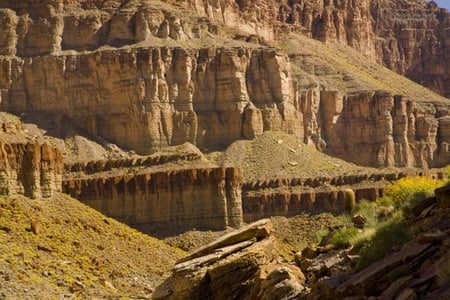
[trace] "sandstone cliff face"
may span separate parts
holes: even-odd
[[[63,170],[63,164],[62,155],[60,151],[46,142],[37,138],[33,139],[23,128],[18,118],[0,112],[0,195],[14,195],[21,194],[31,198],[47,198],[52,197],[55,192],[60,192]]]
[[[46,56],[23,59],[1,59],[3,73],[1,86],[2,90],[2,109],[15,112],[38,111],[48,111],[68,116],[79,126],[94,136],[101,136],[112,141],[125,148],[131,148],[141,153],[149,153],[166,146],[180,144],[187,141],[195,144],[204,149],[215,149],[223,147],[238,139],[251,138],[265,130],[276,129],[301,134],[301,115],[293,104],[293,90],[290,78],[288,58],[271,50],[231,49],[207,49],[190,51],[179,48],[146,48],[140,49],[95,52],[85,55]]]
[[[30,198],[45,198],[52,197],[55,192],[61,192],[62,175],[63,171],[62,156],[60,152],[56,149],[47,144],[25,143],[14,143],[0,142],[0,195],[7,195],[22,194]]]
[[[172,230],[176,231],[196,228],[221,230],[228,226],[238,227],[242,222],[241,185],[242,180],[238,169],[230,168],[209,168],[205,169],[196,169],[178,170],[131,175],[111,176],[106,178],[64,179],[62,185],[63,192],[67,193],[99,211],[124,222],[145,232],[156,230],[160,233]]]
[[[306,88],[296,84],[291,77],[289,58],[269,50],[237,48],[189,50],[178,48],[141,48],[125,50],[105,50],[82,55],[45,56],[21,59],[1,58],[0,62],[6,76],[2,77],[2,109],[18,113],[30,111],[46,111],[71,118],[75,124],[93,136],[101,136],[125,148],[132,148],[141,153],[149,153],[167,146],[190,142],[204,150],[221,149],[239,139],[251,139],[267,130],[278,130],[305,137],[305,142],[329,153],[359,164],[379,167],[386,166],[437,166],[449,163],[448,145],[450,141],[446,132],[448,109],[444,104],[414,104],[403,97],[381,92],[366,92],[348,95],[316,87]],[[365,151],[369,145],[373,150]]]
[[[0,42],[4,56],[0,57],[0,109],[17,113],[43,111],[66,118],[93,137],[98,136],[124,147],[145,155],[167,146],[190,142],[205,150],[222,149],[238,139],[251,139],[267,130],[278,130],[304,137],[306,143],[326,152],[356,163],[371,166],[441,166],[449,163],[448,104],[413,104],[408,97],[383,92],[367,91],[348,94],[345,90],[328,90],[324,85],[309,86],[293,80],[290,58],[274,50],[261,47],[207,47],[198,49],[149,45],[187,43],[192,47],[209,36],[217,38],[223,33],[217,23],[236,24],[245,32],[271,39],[280,31],[300,31],[321,40],[349,44],[369,56],[380,58],[378,33],[393,25],[387,21],[379,21],[376,26],[368,21],[377,16],[390,21],[399,10],[416,9],[431,19],[438,14],[443,21],[429,22],[422,28],[435,28],[447,19],[447,15],[430,4],[427,11],[424,4],[417,2],[408,9],[406,4],[395,5],[390,1],[337,2],[325,1],[280,2],[268,0],[251,1],[183,1],[179,3],[199,14],[190,20],[169,5],[158,2],[118,1],[55,1],[39,4],[29,1],[3,1],[0,5],[0,16],[7,24],[0,29]],[[140,43],[136,46],[117,49],[102,46],[118,46]],[[381,7],[390,7],[393,14],[387,14]],[[424,54],[419,63],[423,65],[428,56]],[[398,60],[408,63],[403,54]],[[407,72],[407,66],[398,71]],[[421,47],[418,41],[413,48]],[[411,21],[412,29],[417,23]]]
[[[448,113],[448,108],[445,104],[427,103],[416,104],[402,96],[380,91],[378,92],[366,92],[345,96],[341,99],[328,94],[321,98],[322,108],[322,137],[328,144],[328,152],[361,165],[367,165],[379,167],[386,166],[417,166],[426,168],[430,166],[437,166],[440,162],[448,160],[448,142],[446,124]],[[342,110],[336,119],[336,110]],[[368,153],[367,149],[371,149]]]
[[[188,1],[182,1],[190,8],[212,19],[225,24],[234,24],[245,33],[258,35],[270,40],[282,32],[298,32],[325,42],[335,42],[348,45],[383,64],[389,68],[418,82],[445,96],[450,98],[450,70],[448,46],[450,42],[450,15],[448,11],[438,8],[435,3],[415,0],[407,1],[384,0],[370,1],[285,1],[266,0],[250,1]]]

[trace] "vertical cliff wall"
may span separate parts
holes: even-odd
[[[22,123],[17,117],[1,112],[0,113],[0,195],[14,195],[21,194],[31,198],[48,198],[53,196],[55,192],[60,192],[63,172],[63,160],[61,152],[43,139],[32,135],[23,129]]]
[[[32,1],[1,1],[0,18],[6,25],[0,29],[0,88],[0,109],[16,113],[47,111],[56,118],[65,118],[93,137],[97,136],[142,154],[151,153],[167,146],[190,142],[207,151],[224,148],[239,139],[251,139],[267,130],[278,130],[305,137],[305,142],[329,153],[359,164],[374,166],[441,166],[449,163],[448,108],[443,104],[421,102],[415,104],[407,97],[379,91],[346,92],[346,83],[340,84],[341,89],[328,87],[322,82],[316,86],[305,86],[294,81],[290,58],[277,50],[255,45],[232,44],[227,47],[197,47],[209,39],[220,42],[224,35],[237,36],[218,24],[235,24],[249,35],[254,34],[274,40],[277,32],[297,31],[322,40],[348,44],[373,58],[389,57],[398,46],[398,35],[405,26],[411,26],[410,39],[401,44],[404,49],[411,47],[411,54],[392,55],[402,66],[398,71],[405,72],[414,64],[426,65],[432,53],[442,53],[446,42],[445,29],[447,14],[431,4],[427,5],[422,1],[403,1],[400,5],[389,1],[276,1],[270,0],[246,1],[177,1],[177,8],[161,2],[118,1],[53,1],[43,3]],[[428,40],[419,38],[425,33],[439,40],[416,61],[415,51]],[[395,22],[397,15],[412,12],[418,12],[419,19]],[[392,51],[383,50],[388,40],[387,36],[392,36]],[[189,18],[181,13],[193,10],[198,13]],[[306,60],[294,68],[311,67]],[[315,76],[320,77],[324,71],[317,68]],[[440,61],[439,66],[444,70],[448,63]],[[347,75],[336,73],[345,82]],[[382,32],[386,38],[377,38]],[[184,48],[175,45],[189,45]]]
[[[39,144],[31,142],[27,143],[11,143],[0,141],[0,195],[7,195],[22,194],[31,198],[45,198],[52,197],[55,192],[61,192],[61,186],[63,169],[62,156],[60,152],[56,149],[47,144]]]
[[[169,145],[176,145],[188,141],[204,149],[215,149],[223,147],[238,139],[251,138],[264,130],[277,129],[299,134],[302,130],[300,112],[293,106],[293,86],[290,78],[288,58],[271,50],[254,50],[241,48],[188,50],[177,48],[144,48],[138,49],[101,51],[80,55],[45,56],[21,59],[0,57],[2,75],[0,85],[2,92],[1,109],[14,112],[45,111],[67,116],[78,126],[94,136],[101,136],[112,141],[125,148],[131,148],[141,153],[148,153]]]
[[[141,153],[149,153],[167,146],[190,142],[205,150],[222,149],[238,139],[251,139],[267,130],[277,130],[305,137],[305,142],[329,153],[359,164],[373,166],[437,166],[449,163],[448,145],[450,141],[446,132],[448,108],[445,104],[433,103],[415,104],[407,98],[386,92],[367,91],[347,95],[336,91],[327,91],[320,87],[302,88],[291,78],[289,58],[270,50],[237,48],[188,50],[179,48],[139,48],[135,49],[98,51],[82,55],[68,55],[25,58],[0,58],[0,63],[4,75],[0,82],[2,93],[1,109],[18,113],[41,111],[64,116],[91,135],[103,137],[125,148],[132,148]]]
[[[104,178],[65,179],[62,184],[64,192],[105,214],[147,232],[155,230],[159,232],[183,230],[195,228],[223,230],[228,226],[238,227],[242,222],[241,186],[242,182],[239,170],[232,168],[210,168],[208,169],[195,169],[179,170],[131,175],[123,175]]]
[[[433,1],[416,0],[402,1],[391,0],[333,1],[326,0],[316,1],[280,1],[276,0],[238,1],[229,1],[189,0],[184,2],[187,7],[216,21],[225,24],[233,24],[242,31],[261,36],[268,40],[275,39],[280,33],[298,32],[324,42],[335,42],[348,45],[400,74],[404,75],[446,97],[450,97],[450,52],[447,50],[450,44],[450,14],[447,10],[439,8]]]

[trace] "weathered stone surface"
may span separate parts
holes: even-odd
[[[393,253],[393,254],[387,256],[382,260],[371,265],[365,269],[360,272],[353,275],[351,279],[348,280],[339,287],[338,290],[339,293],[344,294],[355,293],[366,294],[367,283],[390,270],[400,265],[413,259],[418,256],[425,251],[430,248],[430,244],[425,244],[421,245],[415,245],[402,249],[402,251]]]
[[[261,282],[261,286],[257,298],[262,300],[281,299],[285,300],[292,299],[298,299],[308,294],[309,289],[304,283],[305,277],[300,270],[292,266],[282,266],[276,268]]]
[[[263,219],[258,221],[225,235],[212,243],[201,248],[197,250],[193,253],[182,259],[177,262],[179,264],[208,254],[214,251],[219,248],[223,248],[229,246],[254,239],[262,239],[270,235],[270,234],[273,229],[273,225],[269,219]]]
[[[52,197],[55,192],[60,192],[63,172],[63,164],[62,155],[60,151],[46,142],[38,139],[35,140],[22,129],[22,123],[11,116],[5,116],[0,113],[0,195],[10,195],[21,194],[31,198],[47,198]]]
[[[446,39],[435,30],[436,26],[448,19],[448,15],[431,5],[419,4],[409,7],[386,1],[382,5],[391,8],[391,14],[386,13],[379,2],[363,1],[359,4],[326,2],[281,3],[273,0],[245,1],[177,1],[205,17],[195,16],[191,19],[177,11],[152,2],[120,1],[88,1],[51,1],[45,5],[31,1],[4,1],[0,6],[0,17],[6,25],[0,29],[0,43],[4,56],[0,60],[1,109],[15,112],[44,111],[70,117],[72,122],[92,136],[99,136],[125,148],[148,154],[166,146],[190,142],[205,150],[224,148],[237,139],[252,138],[267,130],[279,130],[305,137],[306,143],[334,155],[359,164],[374,166],[442,166],[449,163],[448,107],[433,104],[415,105],[405,97],[383,92],[370,91],[353,94],[330,90],[320,84],[308,87],[293,82],[289,58],[272,49],[235,47],[223,48],[186,49],[175,47],[150,47],[115,49],[101,46],[122,46],[141,42],[152,45],[152,39],[168,41],[194,40],[212,34],[220,34],[214,22],[234,25],[244,32],[273,40],[280,31],[299,31],[321,40],[348,44],[372,57],[380,58],[379,47],[383,49],[383,57],[397,50],[378,45],[377,34],[392,36],[395,42],[406,25],[400,22],[394,30],[384,30],[391,27],[392,17],[416,8],[429,22],[431,39]],[[412,52],[423,51],[425,25],[413,21],[412,31],[421,33],[408,39]],[[402,55],[407,46],[401,42],[403,49],[399,54],[413,69],[433,60],[428,55]],[[445,87],[445,75],[439,75],[434,84]],[[430,47],[440,53],[445,42]],[[417,64],[412,57],[421,57]],[[371,24],[372,19],[380,23]]]
[[[219,168],[192,169],[186,169],[129,175],[67,179],[62,182],[63,191],[105,214],[116,218],[149,233],[156,226],[160,232],[175,230],[183,230],[195,228],[216,229],[220,230],[228,226],[240,226],[242,221],[242,209],[240,193],[242,179],[238,170]]]
[[[149,153],[166,146],[190,142],[204,149],[214,149],[226,147],[235,140],[258,135],[264,130],[282,130],[298,134],[302,133],[301,112],[294,107],[288,58],[271,50],[231,49],[208,49],[188,51],[180,48],[149,48],[145,49],[113,50],[95,52],[84,55],[66,56],[47,56],[23,59],[1,59],[0,65],[7,71],[1,81],[2,95],[1,109],[17,112],[38,111],[56,112],[70,117],[76,125],[84,129],[90,134],[108,139],[123,147],[135,149],[139,153]],[[36,74],[48,74],[45,78]]]
[[[302,273],[296,266],[280,264],[274,238],[269,235],[272,227],[270,220],[261,220],[223,238],[195,252],[191,255],[177,262],[170,277],[152,293],[152,299],[237,299],[295,299],[308,292],[308,288],[304,286],[304,277]]]

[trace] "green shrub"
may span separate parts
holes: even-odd
[[[357,228],[351,227],[349,228],[345,228],[338,231],[333,235],[331,242],[335,247],[339,249],[346,248],[352,245],[353,245],[353,241],[355,241],[360,232]]]
[[[385,196],[378,198],[376,201],[376,205],[379,206],[384,206],[386,207],[391,206],[395,206],[394,204],[394,200],[389,196]]]
[[[382,259],[389,251],[391,249],[395,246],[403,245],[411,239],[411,233],[409,232],[408,227],[404,225],[398,217],[390,221],[382,223],[376,230],[372,238],[363,248],[360,253],[360,258],[356,267],[359,269],[365,268],[372,263]]]
[[[349,213],[351,213],[354,209],[356,205],[355,193],[354,192],[352,189],[346,189],[344,192],[344,203],[345,211]]]
[[[329,232],[327,229],[322,229],[320,230],[315,232],[314,235],[314,240],[316,244],[319,244],[322,240]]]
[[[367,220],[367,222],[366,226],[367,226],[371,227],[376,225],[377,223],[377,207],[376,203],[365,199],[362,199],[358,204],[355,210],[355,213],[363,215]]]

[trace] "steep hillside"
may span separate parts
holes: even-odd
[[[23,197],[0,197],[0,271],[0,298],[13,299],[48,299],[56,297],[98,298],[116,299],[121,297],[130,298],[145,298],[151,293],[156,285],[162,281],[164,274],[174,262],[185,254],[181,251],[171,247],[158,240],[138,232],[105,216],[65,195],[60,194],[50,199],[42,200],[33,200]]]

